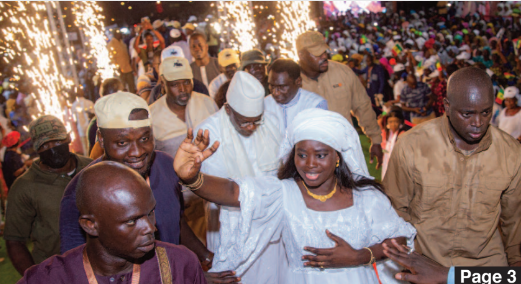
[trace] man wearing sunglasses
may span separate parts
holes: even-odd
[[[214,154],[202,163],[201,173],[232,179],[275,175],[279,165],[278,152],[281,137],[276,116],[264,109],[264,88],[257,78],[244,71],[237,71],[233,77],[226,95],[227,101],[220,111],[210,117],[198,126],[198,131],[208,131],[210,142],[219,141],[220,145]],[[235,275],[242,279],[242,283],[283,283],[283,274],[287,265],[286,257],[280,239],[274,239],[264,252],[261,257],[253,262],[250,268],[242,275]],[[209,203],[207,207],[208,226],[207,231],[207,248],[215,253],[220,245],[219,226],[220,210],[230,210],[227,214],[222,216],[233,216],[239,211]]]

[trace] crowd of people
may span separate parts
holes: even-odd
[[[51,115],[29,116],[32,103],[22,91],[9,97],[1,123],[4,150],[2,168],[7,203],[3,233],[10,261],[23,277],[19,283],[139,283],[140,277],[151,283],[345,283],[454,283],[454,266],[521,266],[521,98],[518,83],[521,73],[521,24],[519,7],[508,3],[494,4],[497,15],[483,14],[483,1],[470,6],[461,1],[450,6],[441,0],[435,9],[384,14],[341,14],[317,22],[318,30],[301,33],[295,41],[299,61],[272,55],[273,45],[240,53],[230,48],[219,49],[219,39],[210,22],[202,27],[193,16],[184,24],[143,18],[133,37],[125,38],[115,29],[107,47],[120,76],[101,81],[95,90],[87,86],[74,90],[75,101],[69,111],[81,147],[76,149],[62,119]],[[370,139],[369,158],[382,168],[381,182],[369,174],[357,127]]]

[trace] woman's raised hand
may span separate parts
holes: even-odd
[[[201,167],[202,162],[212,155],[219,147],[219,141],[214,142],[212,146],[208,147],[210,142],[209,135],[209,131],[205,130],[203,135],[203,130],[199,130],[194,140],[193,137],[193,131],[190,127],[187,132],[187,136],[180,146],[174,158],[174,169],[180,179],[184,182],[189,184],[196,181]]]

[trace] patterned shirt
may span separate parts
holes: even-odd
[[[413,89],[406,85],[404,89],[402,90],[400,98],[401,102],[406,106],[410,108],[422,108],[426,106],[429,101],[429,97],[428,95],[432,92],[427,84],[421,82],[417,82],[417,86]],[[422,117],[421,115],[411,111],[411,117]],[[430,115],[432,108],[429,108],[426,115]]]

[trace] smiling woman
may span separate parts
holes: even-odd
[[[186,186],[205,199],[226,206],[241,207],[240,211],[222,207],[220,236],[221,246],[215,256],[213,266],[214,271],[235,270],[240,277],[262,253],[271,241],[282,239],[290,269],[279,275],[280,283],[342,283],[348,278],[353,283],[378,283],[377,275],[368,264],[380,259],[376,267],[383,283],[397,283],[393,276],[400,270],[396,264],[384,257],[382,244],[394,239],[403,244],[414,245],[415,229],[397,215],[381,188],[368,173],[357,132],[345,118],[336,113],[319,109],[307,109],[298,114],[288,129],[279,154],[283,161],[278,177],[245,178],[234,181],[200,174],[201,163],[218,149],[218,141],[209,148],[209,134],[199,131],[193,143],[191,129],[174,159],[174,169]]]

